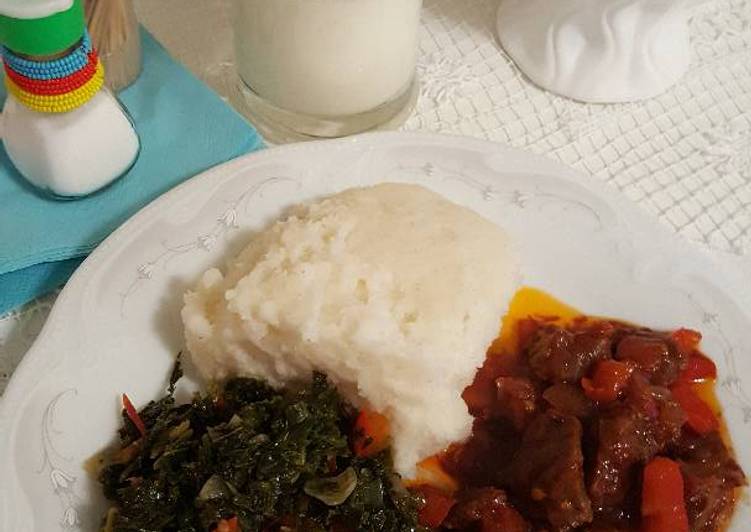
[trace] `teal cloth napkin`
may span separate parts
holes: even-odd
[[[263,143],[256,131],[214,93],[173,60],[148,32],[142,30],[143,70],[138,81],[118,95],[133,117],[141,142],[141,153],[135,165],[128,174],[108,188],[90,197],[74,201],[57,201],[42,196],[17,173],[4,150],[0,147],[0,315],[64,283],[84,257],[120,224],[153,199],[188,178],[217,164],[262,147]],[[4,102],[5,94],[0,89],[0,99]]]

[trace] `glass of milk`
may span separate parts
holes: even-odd
[[[237,71],[240,78],[234,104],[274,143],[312,138],[339,137],[383,126],[393,125],[405,119],[414,104],[417,95],[415,73],[421,0],[233,0],[233,20]]]

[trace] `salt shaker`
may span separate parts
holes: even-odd
[[[129,115],[119,102],[104,86],[104,70],[86,30],[81,0],[0,0],[0,37],[8,95],[3,110],[3,144],[10,159],[22,175],[36,187],[56,197],[70,199],[90,194],[106,186],[126,173],[136,160],[140,147],[139,139]]]

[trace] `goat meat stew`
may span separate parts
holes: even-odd
[[[713,532],[723,530],[732,514],[739,488],[747,483],[743,472],[736,462],[713,398],[706,393],[716,376],[715,365],[699,351],[701,335],[694,330],[657,331],[614,320],[585,317],[527,315],[505,324],[507,340],[491,349],[485,363],[463,395],[475,422],[471,439],[448,450],[440,459],[444,468],[460,485],[448,506],[443,499],[444,519],[432,527],[447,530],[507,531],[664,532]]]

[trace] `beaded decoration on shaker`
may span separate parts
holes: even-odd
[[[87,31],[78,46],[65,56],[54,60],[40,61],[22,57],[2,46],[2,57],[6,74],[5,83],[9,92],[23,104],[32,110],[48,113],[64,113],[80,107],[87,102],[100,90],[104,83],[104,68],[91,42]]]

